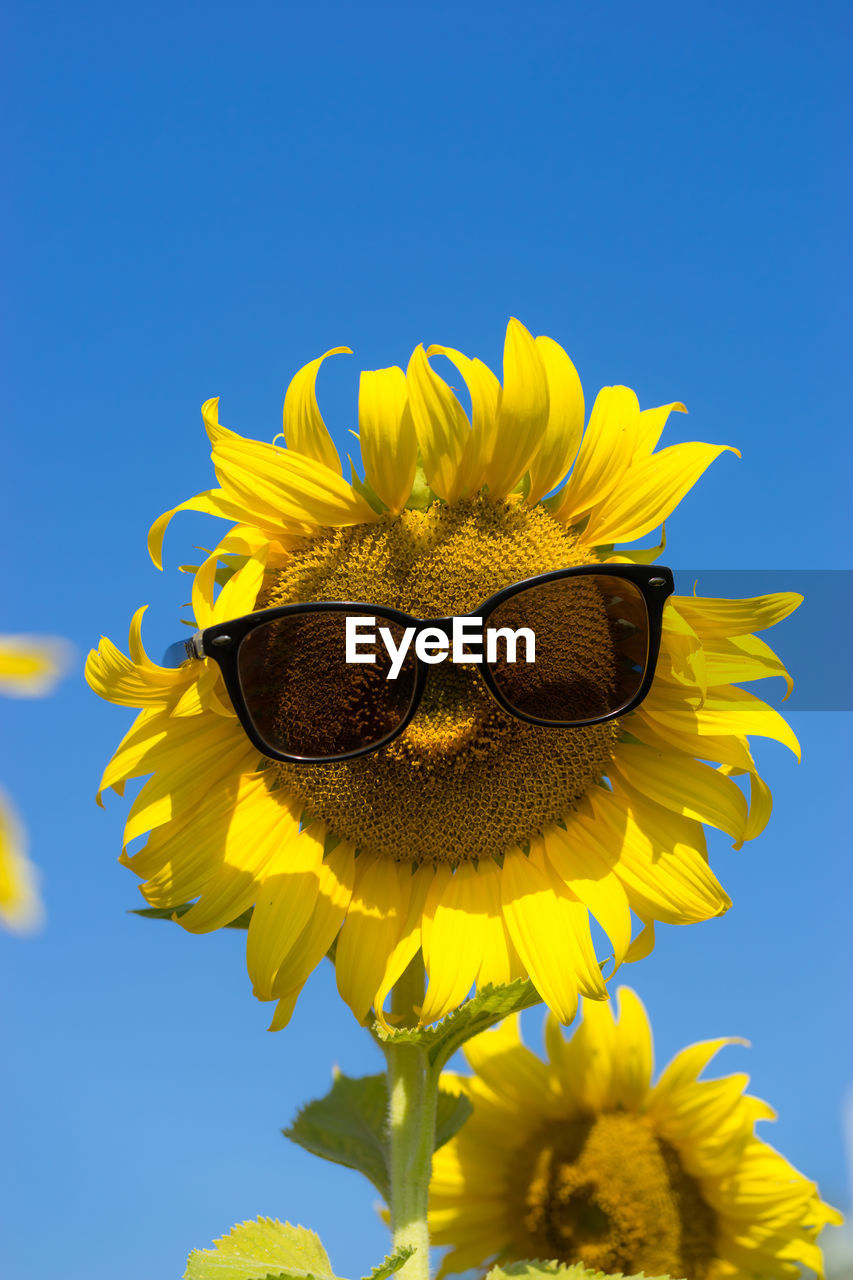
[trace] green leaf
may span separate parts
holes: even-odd
[[[183,1280],[308,1280],[335,1280],[329,1259],[317,1235],[310,1230],[269,1218],[260,1218],[233,1227],[229,1234],[215,1241],[212,1250],[194,1250],[189,1256]]]
[[[171,921],[177,916],[179,918],[191,909],[193,903],[184,903],[172,908],[155,908],[135,909],[128,912],[144,918]],[[252,914],[253,908],[250,907],[225,927],[237,929],[248,929]]]
[[[329,1092],[324,1098],[310,1102],[299,1111],[291,1126],[283,1131],[285,1136],[313,1154],[363,1173],[374,1185],[386,1201],[390,1204],[390,1181],[387,1136],[388,1105],[387,1082],[384,1074],[355,1078],[338,1073]]]
[[[405,1246],[386,1257],[382,1263],[371,1271],[370,1275],[363,1280],[385,1280],[399,1270],[408,1259],[416,1250],[410,1246]]]
[[[388,1105],[387,1076],[383,1074],[354,1078],[338,1072],[328,1095],[305,1105],[298,1113],[291,1126],[283,1131],[285,1136],[311,1153],[364,1174],[390,1204],[390,1177],[388,1135]],[[468,1098],[439,1089],[437,1104],[435,1150],[453,1137],[471,1113],[472,1106]]]
[[[452,1055],[469,1039],[495,1025],[511,1014],[541,1004],[541,996],[529,979],[518,979],[510,984],[484,986],[471,998],[439,1022],[428,1027],[385,1031],[374,1017],[368,1024],[376,1039],[382,1043],[414,1043],[425,1047],[431,1068],[440,1070]]]
[[[473,1111],[473,1106],[469,1098],[464,1095],[455,1095],[443,1089],[439,1091],[436,1118],[436,1131],[434,1145],[434,1150],[438,1150],[456,1134]]]
[[[526,1260],[494,1267],[486,1274],[486,1280],[549,1280],[553,1277],[560,1277],[560,1280],[670,1280],[669,1276],[646,1277],[642,1272],[629,1277],[625,1276],[621,1273],[608,1273],[592,1268],[587,1268],[583,1263],[565,1264],[554,1261]]]

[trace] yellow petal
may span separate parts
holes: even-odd
[[[316,398],[316,377],[321,364],[330,355],[341,353],[353,354],[348,347],[342,346],[331,349],[299,370],[290,383],[285,396],[283,412],[283,432],[288,449],[312,459],[339,475],[342,473],[340,458],[319,410]]]
[[[478,1078],[506,1103],[512,1104],[525,1110],[541,1110],[544,1115],[548,1112],[546,1099],[551,1090],[550,1070],[521,1040],[518,1014],[509,1017],[495,1029],[487,1031],[471,1039],[464,1048],[465,1057]]]
[[[464,491],[465,479],[462,464],[470,439],[470,427],[464,409],[451,390],[431,367],[423,346],[419,345],[412,354],[407,371],[408,401],[414,423],[426,477],[433,491],[448,502],[454,502]]]
[[[794,683],[787,669],[775,652],[758,636],[747,635],[731,638],[714,637],[703,644],[707,685],[713,686],[736,683],[777,676],[784,680],[787,687],[786,698],[791,694]]]
[[[295,825],[293,813],[282,801],[281,793],[269,791],[269,774],[265,772],[241,776],[230,815],[220,827],[221,862],[212,878],[206,883],[196,904],[180,918],[180,925],[191,933],[205,933],[227,925],[254,904],[267,873],[271,871],[288,827]],[[191,838],[185,830],[183,839]]]
[[[291,532],[294,526],[340,526],[376,522],[377,515],[342,477],[314,459],[292,450],[280,448],[272,444],[247,439],[221,426],[218,420],[218,401],[213,400],[203,407],[206,428],[213,444],[212,458],[223,495],[244,522],[269,530],[274,535]]]
[[[725,1037],[696,1043],[679,1052],[665,1068],[652,1091],[651,1100],[653,1110],[666,1110],[671,1096],[695,1081],[700,1073],[723,1047],[734,1044],[747,1045],[747,1040],[735,1037]]]
[[[359,437],[366,480],[394,515],[402,510],[411,493],[417,465],[417,438],[411,412],[408,407],[406,377],[402,369],[394,367],[361,373],[359,396]]]
[[[503,388],[498,402],[496,429],[493,451],[484,470],[483,478],[489,489],[490,496],[497,498],[506,496],[523,476],[542,443],[549,416],[549,396],[548,379],[544,359],[531,334],[518,320],[511,318],[506,331],[503,367]]]
[[[535,339],[537,349],[545,367],[549,394],[549,414],[540,445],[530,465],[530,489],[526,500],[531,506],[556,487],[568,472],[577,453],[583,432],[584,416],[584,398],[580,380],[572,361],[561,346],[547,336],[540,336]]]
[[[793,591],[737,600],[686,596],[672,596],[671,602],[680,614],[704,640],[714,636],[729,637],[743,635],[775,625],[791,614],[803,601],[803,596]]]
[[[427,355],[441,354],[453,363],[465,381],[471,399],[472,409],[472,428],[466,442],[461,465],[463,487],[461,492],[466,493],[476,491],[481,487],[486,466],[494,452],[497,427],[497,409],[501,391],[500,381],[486,364],[476,358],[471,359],[455,349],[434,344],[427,349]]]
[[[690,696],[686,691],[675,694],[674,687],[661,683],[653,687],[643,705],[643,713],[655,726],[670,727],[682,733],[713,737],[753,735],[772,738],[787,746],[800,759],[799,743],[791,728],[777,711],[748,692],[736,686],[725,686],[725,692],[711,691],[703,699],[700,695]],[[703,755],[700,742],[694,754]]]
[[[625,386],[603,387],[596,398],[574,467],[566,485],[553,508],[554,517],[568,524],[577,522],[598,503],[602,502],[615,487],[632,461],[639,427],[639,403],[634,392]]]
[[[299,832],[298,814],[284,810],[280,817],[278,832],[278,848],[257,895],[247,937],[247,966],[255,995],[263,1000],[272,998],[274,983],[285,957],[291,952],[309,921],[319,896],[319,881],[323,860],[323,828],[318,826]]]
[[[364,1020],[380,986],[390,957],[398,941],[406,920],[411,876],[410,868],[385,857],[362,852],[356,861],[354,890],[338,940],[335,963],[338,991],[360,1022]]]
[[[310,920],[281,965],[275,985],[274,995],[279,1001],[269,1029],[273,1031],[286,1026],[290,1019],[299,993],[307,979],[329,950],[339,930],[352,895],[355,872],[354,846],[343,842],[325,858],[320,871],[317,896]]]
[[[628,794],[637,805],[644,797],[674,812],[713,826],[728,833],[737,841],[743,838],[747,820],[747,804],[745,796],[735,782],[708,765],[678,753],[642,745],[624,743],[619,745],[608,770],[611,780]]]
[[[595,506],[582,537],[588,545],[594,545],[633,541],[659,526],[671,513],[708,467],[722,452],[731,451],[740,456],[738,451],[728,446],[714,446],[697,442],[672,446],[635,463],[626,470],[604,501]]]
[[[652,454],[659,441],[668,418],[671,412],[687,413],[686,407],[680,402],[673,402],[668,404],[651,408],[640,412],[639,423],[635,449],[635,459]]]
[[[635,805],[597,786],[580,804],[573,818],[584,830],[586,839],[612,860],[614,871],[625,887],[633,910],[643,917],[675,924],[694,922],[722,914],[732,904],[705,862],[702,828],[698,823],[667,812],[650,803]]]
[[[429,981],[420,1020],[422,1026],[443,1016],[466,998],[473,984],[482,961],[485,935],[485,911],[477,867],[472,863],[462,863],[448,879],[436,878],[425,902],[422,933],[424,961]]]
[[[198,799],[230,777],[232,786],[241,772],[252,772],[259,756],[236,723],[208,712],[203,724],[200,717],[173,720],[165,738],[150,749],[145,760],[154,775],[139,792],[129,812],[124,835],[125,845],[153,828],[169,822],[193,806]]]
[[[612,1004],[608,1002],[588,1000],[584,1002],[582,1020],[568,1041],[564,1041],[560,1064],[561,1074],[571,1087],[567,1090],[581,1107],[597,1112],[610,1105],[613,1078],[616,1037]]]
[[[412,874],[408,892],[408,905],[405,919],[398,939],[389,956],[374,999],[374,1007],[378,1021],[386,1031],[391,1029],[384,1013],[383,1005],[392,988],[401,976],[421,946],[423,909],[428,892],[435,876],[433,866],[422,865]]]
[[[592,947],[586,910],[552,872],[549,876],[543,856],[540,864],[516,848],[505,853],[502,880],[502,897],[504,916],[510,936],[534,984],[548,1005],[564,1023],[570,1022],[576,1013],[579,986],[606,992],[599,971],[597,981],[591,971],[588,954]]]
[[[583,828],[569,820],[565,831],[555,826],[547,829],[544,836],[546,854],[555,871],[585,905],[607,934],[614,948],[615,970],[623,961],[630,945],[632,928],[630,907],[624,887],[596,846],[585,840]]]
[[[622,987],[618,990],[619,1006],[619,1017],[616,1024],[611,1099],[615,1105],[636,1111],[643,1105],[649,1093],[653,1063],[653,1051],[650,1025],[644,1007],[638,997],[630,988]]]
[[[16,932],[29,932],[40,924],[43,918],[42,904],[37,890],[36,871],[26,855],[26,840],[23,828],[8,797],[0,789],[0,923]]]
[[[27,697],[43,696],[51,691],[69,665],[71,654],[70,646],[64,641],[54,638],[25,635],[1,635],[0,640],[0,693],[8,696]]]
[[[507,984],[526,975],[526,970],[509,935],[504,921],[501,900],[501,870],[492,860],[478,863],[479,892],[484,913],[483,957],[477,977],[477,987]]]
[[[233,521],[240,521],[244,513],[240,506],[229,501],[221,489],[210,489],[190,498],[162,514],[151,526],[148,536],[148,549],[150,557],[157,568],[162,570],[162,546],[166,530],[173,517],[181,511],[195,511]]]
[[[188,664],[179,668],[165,668],[151,662],[142,650],[139,630],[145,607],[135,612],[131,625],[130,647],[140,661],[128,658],[106,637],[102,637],[97,650],[90,651],[85,664],[85,677],[90,686],[101,697],[116,704],[135,707],[164,707],[175,701],[201,671],[201,665]]]

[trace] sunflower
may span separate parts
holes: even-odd
[[[9,797],[0,789],[0,923],[19,932],[34,928],[41,920],[42,908],[36,886],[35,869],[27,858],[25,833]],[[59,641],[27,636],[0,636],[0,693],[18,697],[40,696],[50,692],[68,660],[65,646]]]
[[[508,716],[471,673],[447,664],[432,669],[430,694],[401,738],[368,756],[321,766],[270,761],[248,741],[227,698],[217,664],[205,659],[170,669],[152,662],[142,645],[140,609],[130,625],[129,658],[106,638],[87,660],[87,679],[100,696],[140,712],[106,769],[99,793],[147,776],[129,811],[121,860],[142,878],[142,893],[152,908],[181,909],[180,926],[198,934],[227,925],[252,908],[246,953],[255,995],[278,1002],[271,1027],[285,1026],[306,978],[335,943],[338,990],[361,1021],[373,1006],[381,1021],[388,991],[420,950],[430,979],[419,1018],[426,1025],[457,1005],[473,987],[529,976],[560,1020],[571,1021],[580,994],[608,996],[591,934],[591,917],[607,935],[614,969],[652,948],[655,921],[683,924],[721,915],[731,903],[708,865],[703,823],[726,831],[738,845],[763,830],[771,799],[752,758],[746,734],[769,736],[799,750],[783,717],[735,682],[788,673],[772,650],[752,633],[782,620],[801,600],[792,593],[735,601],[674,596],[667,604],[655,684],[640,708],[619,720],[576,729],[543,728]],[[165,529],[177,511],[203,512],[230,522],[224,537],[193,574],[191,625],[201,628],[262,608],[296,601],[373,601],[425,618],[465,613],[509,583],[569,566],[653,561],[661,548],[616,551],[660,527],[708,465],[729,447],[695,443],[656,447],[674,403],[641,411],[633,390],[607,386],[597,396],[585,430],[581,381],[563,348],[511,319],[506,332],[502,384],[486,365],[449,347],[417,347],[408,365],[361,373],[357,423],[364,473],[348,481],[317,404],[314,384],[324,355],[297,372],[285,396],[283,445],[246,439],[220,424],[216,399],[202,406],[218,485],[165,512],[150,529],[149,550],[160,568]],[[430,363],[438,354],[452,363],[467,388],[471,414]],[[749,778],[750,802],[733,775]]]
[[[798,1276],[801,1264],[822,1276],[822,1255],[815,1238],[825,1223],[841,1223],[841,1215],[820,1200],[816,1186],[754,1134],[755,1122],[776,1117],[767,1103],[745,1094],[746,1074],[704,1081],[696,1078],[723,1045],[746,1042],[727,1038],[701,1042],[679,1052],[652,1087],[652,1038],[644,1008],[633,990],[620,988],[618,1021],[607,1004],[585,1002],[582,1021],[568,1041],[552,1014],[545,1023],[546,1063],[522,1044],[518,1015],[469,1042],[464,1051],[475,1076],[443,1075],[442,1087],[469,1097],[474,1110],[460,1133],[434,1155],[429,1218],[435,1244],[456,1246],[445,1256],[441,1275],[481,1265],[496,1254],[503,1260],[536,1257],[583,1264],[607,1272],[666,1274],[691,1280]]]

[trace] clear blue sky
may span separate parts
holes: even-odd
[[[7,5],[4,42],[7,291],[1,503],[7,536],[0,630],[64,633],[83,655],[103,631],[123,644],[132,610],[148,602],[151,652],[172,641],[188,585],[176,567],[217,535],[206,521],[187,516],[169,532],[164,576],[147,561],[144,536],[153,517],[213,480],[198,406],[218,393],[227,425],[267,440],[278,430],[285,383],[303,362],[342,342],[357,353],[324,371],[320,398],[339,444],[352,439],[358,369],[404,362],[418,341],[445,342],[497,364],[508,314],[567,346],[590,397],[602,383],[627,382],[647,405],[682,398],[691,410],[668,437],[736,443],[744,459],[723,455],[669,524],[671,565],[791,570],[849,566],[849,314],[841,212],[849,205],[849,7],[843,4],[493,3],[432,4],[21,3]],[[299,1103],[325,1090],[333,1061],[352,1074],[381,1066],[323,971],[310,982],[289,1032],[271,1036],[245,976],[242,934],[196,938],[125,914],[139,903],[135,878],[116,864],[125,803],[94,807],[95,783],[130,718],[87,691],[79,667],[50,701],[1,705],[0,777],[25,813],[46,886],[47,928],[29,942],[0,938],[3,981],[2,1132],[0,1273],[29,1280],[176,1280],[188,1252],[247,1216],[276,1214],[318,1229],[339,1272],[358,1277],[383,1255],[386,1235],[357,1176],[314,1161],[277,1135]],[[838,1204],[848,1197],[840,1130],[841,1097],[849,1086],[849,712],[797,712],[804,749],[802,766],[771,743],[758,748],[778,806],[765,837],[738,852],[714,839],[712,860],[736,904],[725,920],[661,933],[655,956],[628,974],[653,1015],[659,1063],[689,1040],[732,1032],[752,1039],[753,1050],[728,1050],[728,1070],[746,1069],[782,1115],[766,1134]],[[812,660],[849,673],[849,633],[828,615]]]

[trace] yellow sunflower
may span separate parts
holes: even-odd
[[[469,1097],[474,1110],[458,1135],[435,1154],[430,1192],[430,1224],[435,1245],[454,1245],[443,1261],[442,1274],[484,1265],[488,1259],[555,1259],[612,1272],[662,1274],[693,1280],[767,1280],[799,1275],[801,1265],[822,1275],[822,1254],[815,1240],[824,1224],[842,1222],[841,1214],[820,1200],[817,1187],[753,1132],[757,1120],[776,1118],[768,1104],[743,1092],[750,1078],[742,1073],[708,1081],[696,1078],[721,1047],[744,1040],[720,1039],[693,1044],[677,1055],[652,1087],[653,1041],[644,1008],[634,991],[620,988],[618,1022],[608,1005],[585,1002],[582,1022],[568,1041],[552,1014],[545,1023],[546,1063],[522,1044],[518,1015],[469,1042],[464,1051],[475,1076],[443,1075],[442,1087]]]
[[[430,669],[430,691],[403,735],[369,756],[322,765],[270,761],[248,740],[227,697],[218,665],[205,657],[173,669],[153,663],[142,646],[140,609],[131,623],[128,659],[106,638],[86,663],[89,683],[103,698],[140,710],[104,773],[100,791],[148,777],[130,809],[121,859],[143,879],[142,892],[152,908],[185,908],[179,923],[192,933],[219,929],[251,909],[247,967],[258,998],[278,1001],[272,1028],[285,1026],[307,977],[336,941],[337,988],[360,1020],[376,1008],[420,949],[429,979],[420,1021],[437,1020],[476,987],[528,975],[561,1021],[572,1020],[580,992],[597,999],[607,994],[590,927],[592,916],[607,936],[615,967],[650,950],[655,920],[679,925],[721,915],[731,902],[708,866],[703,823],[723,829],[739,844],[763,830],[771,801],[749,751],[748,732],[778,739],[797,752],[796,738],[778,713],[733,682],[787,673],[774,653],[751,633],[780,621],[801,602],[793,593],[736,601],[673,596],[666,606],[655,686],[640,708],[617,721],[570,729],[544,728],[507,715],[472,672],[448,664]],[[428,618],[466,613],[508,584],[565,567],[630,562],[633,555],[614,551],[660,527],[704,470],[728,447],[692,442],[656,449],[673,403],[641,411],[633,390],[608,386],[598,394],[584,432],[584,401],[578,375],[562,347],[509,321],[501,382],[484,363],[446,347],[416,348],[406,371],[396,367],[361,373],[357,430],[365,476],[347,480],[314,396],[322,356],[298,372],[284,397],[284,446],[244,438],[220,424],[216,399],[202,406],[218,485],[168,511],[152,526],[148,548],[160,567],[164,532],[176,511],[193,510],[224,518],[231,527],[193,576],[191,625],[203,628],[267,607],[303,601],[365,601]],[[453,363],[467,389],[471,413],[430,363],[439,354]],[[750,802],[732,776],[749,775]],[[633,553],[640,564],[653,562],[657,549]],[[632,915],[643,927],[632,943]]]
[[[17,931],[25,931],[36,926],[42,918],[42,908],[36,885],[35,869],[27,858],[25,833],[8,796],[0,789],[0,923]],[[0,637],[0,694],[21,697],[41,696],[49,692],[61,674],[68,655],[61,642],[37,637],[15,635]]]

